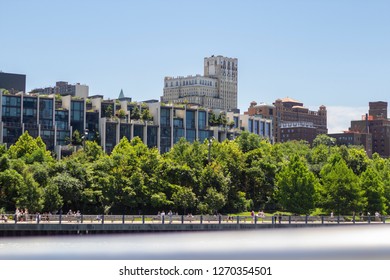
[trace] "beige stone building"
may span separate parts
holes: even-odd
[[[204,75],[169,77],[164,77],[164,90],[161,99],[162,102],[171,103],[191,103],[210,108],[228,110],[237,108],[237,72],[238,60],[235,58],[229,58],[221,56],[212,56],[204,58]]]

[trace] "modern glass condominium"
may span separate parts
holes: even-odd
[[[182,137],[191,142],[198,141],[202,142],[211,136],[220,141],[233,139],[243,131],[248,131],[269,139],[273,142],[272,120],[253,116],[247,116],[221,110],[213,110],[197,106],[183,105],[167,105],[159,102],[144,104],[122,100],[103,100],[102,96],[93,96],[87,99],[68,95],[64,96],[23,94],[13,95],[0,92],[0,142],[9,146],[15,143],[22,134],[27,130],[32,137],[41,137],[49,150],[53,151],[60,157],[65,150],[81,148],[81,143],[75,144],[71,140],[77,130],[83,142],[84,139],[97,141],[102,147],[105,152],[110,153],[123,137],[130,139],[138,137],[149,147],[157,147],[161,153],[169,151]],[[226,120],[225,124],[209,124],[210,113],[216,116],[223,114]]]

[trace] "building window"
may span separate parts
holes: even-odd
[[[166,108],[161,108],[161,126],[170,126],[170,109]]]
[[[199,111],[198,114],[198,128],[201,129],[205,129],[207,125],[206,122],[206,112],[204,111]]]

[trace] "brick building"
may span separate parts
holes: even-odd
[[[387,102],[379,101],[375,102],[369,102],[369,110],[368,114],[364,115],[361,120],[355,120],[351,121],[350,131],[362,133],[367,133],[372,135],[372,153],[377,153],[381,156],[386,158],[390,156],[390,121],[387,117]]]
[[[318,111],[312,111],[302,105],[303,103],[287,97],[288,98],[278,99],[272,105],[262,104],[258,105],[253,101],[245,114],[251,115],[259,115],[273,120],[273,127],[275,142],[284,142],[292,140],[306,140],[311,144],[317,135],[327,133],[327,111],[325,106],[320,106]]]

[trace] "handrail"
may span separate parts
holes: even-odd
[[[35,224],[39,223],[56,224],[70,224],[74,223],[89,224],[192,224],[230,224],[234,223],[239,224],[259,224],[263,223],[268,224],[371,224],[386,223],[390,216],[324,216],[302,216],[278,215],[261,217],[255,216],[209,215],[118,215],[89,214],[71,215],[64,214],[60,215],[56,214],[0,214],[0,223],[25,224]]]

